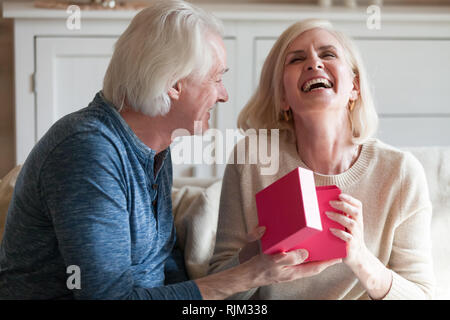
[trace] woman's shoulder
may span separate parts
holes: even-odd
[[[415,156],[409,151],[405,149],[388,144],[378,139],[374,138],[366,142],[365,146],[372,151],[374,157],[378,159],[381,164],[384,164],[392,168],[393,167],[401,168],[403,172],[408,173],[416,173],[419,171],[423,171],[423,166]]]

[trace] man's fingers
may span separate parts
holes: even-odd
[[[296,271],[301,273],[304,276],[312,276],[318,274],[327,268],[331,266],[342,262],[342,259],[334,259],[332,260],[322,261],[312,262],[306,263],[298,266],[294,266],[291,268],[296,268]]]
[[[247,234],[247,242],[253,242],[259,240],[263,235],[266,229],[266,227],[262,226],[256,226],[252,231]]]
[[[298,249],[300,250],[294,250],[289,252],[285,252],[277,254],[272,255],[271,257],[272,261],[278,264],[289,266],[296,265],[303,263],[307,258],[309,254],[307,250],[303,249]]]

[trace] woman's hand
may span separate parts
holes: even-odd
[[[367,248],[364,241],[364,235],[362,203],[358,200],[346,194],[339,194],[340,201],[329,201],[332,207],[345,213],[345,215],[339,213],[331,212],[326,213],[330,219],[339,223],[347,229],[344,231],[339,229],[329,228],[334,235],[347,243],[347,257],[342,260],[354,273],[366,289],[369,295],[373,299],[381,299],[388,293],[392,283],[392,274]]]
[[[330,228],[330,232],[347,243],[347,257],[342,260],[347,265],[354,271],[357,266],[361,264],[361,260],[367,255],[367,248],[364,241],[364,233],[363,220],[362,203],[356,199],[347,194],[341,193],[339,196],[340,201],[329,201],[332,207],[345,213],[345,214],[334,212],[326,212],[327,216],[332,220],[340,224],[346,228],[346,231],[340,229]]]

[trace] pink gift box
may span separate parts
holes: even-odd
[[[299,167],[281,178],[259,192],[255,195],[259,221],[259,226],[266,226],[266,231],[261,240],[262,251],[266,254],[271,254],[290,251],[296,249],[308,249],[309,255],[305,262],[314,261],[320,261],[346,257],[346,243],[332,234],[328,228],[334,228],[344,230],[343,226],[329,219],[324,212],[329,211],[340,212],[329,205],[329,201],[337,199],[341,191],[336,185],[315,187],[313,172]]]

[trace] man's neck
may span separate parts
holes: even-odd
[[[139,139],[147,146],[153,150],[155,150],[157,154],[166,149],[171,143],[171,127],[167,125],[167,119],[161,116],[152,117],[145,115],[140,112],[135,111],[129,108],[124,108],[120,113],[124,120]]]

